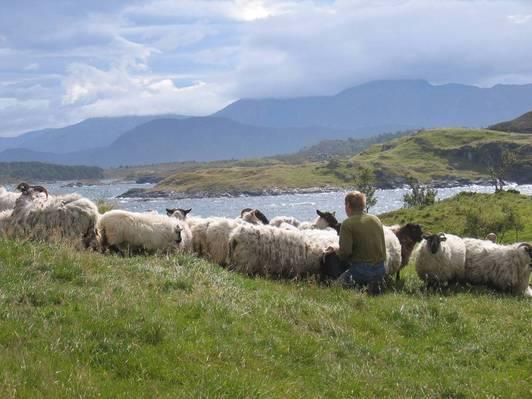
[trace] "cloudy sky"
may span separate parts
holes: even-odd
[[[499,83],[532,83],[532,0],[111,0],[3,0],[0,16],[0,137],[40,128],[61,126],[94,116],[171,113],[203,115],[217,110],[240,97],[288,97],[331,94],[357,84],[376,79],[421,78],[437,84],[452,82],[489,86]]]

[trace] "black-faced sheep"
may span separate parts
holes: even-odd
[[[264,214],[264,213],[257,209],[249,208],[244,208],[243,210],[242,208],[240,215],[240,219],[252,224],[262,224],[266,225],[270,224],[268,219]]]
[[[419,277],[430,285],[453,282],[459,282],[464,280],[465,272],[466,246],[463,239],[457,236],[450,234],[438,233],[440,234],[426,235],[417,250],[415,256],[415,268]]]

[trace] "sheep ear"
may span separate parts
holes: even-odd
[[[183,212],[185,216],[192,211],[192,208],[191,208],[187,210],[184,210]]]
[[[332,214],[334,217],[336,215],[336,211],[333,211]]]
[[[316,213],[321,217],[325,216],[324,215],[320,210],[316,210]]]
[[[166,208],[167,215],[170,216],[175,212],[175,209]]]

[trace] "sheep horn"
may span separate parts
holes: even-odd
[[[269,220],[267,218],[260,210],[256,209],[254,210],[253,211],[254,215],[264,224],[269,224]]]
[[[35,191],[41,192],[45,193],[47,199],[48,197],[48,193],[47,189],[41,186],[31,186],[31,188]]]

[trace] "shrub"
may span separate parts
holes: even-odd
[[[407,181],[411,189],[411,193],[406,193],[403,197],[404,207],[407,208],[418,206],[426,206],[434,204],[437,194],[437,190],[428,187],[428,186],[420,184],[417,180],[411,178]]]

